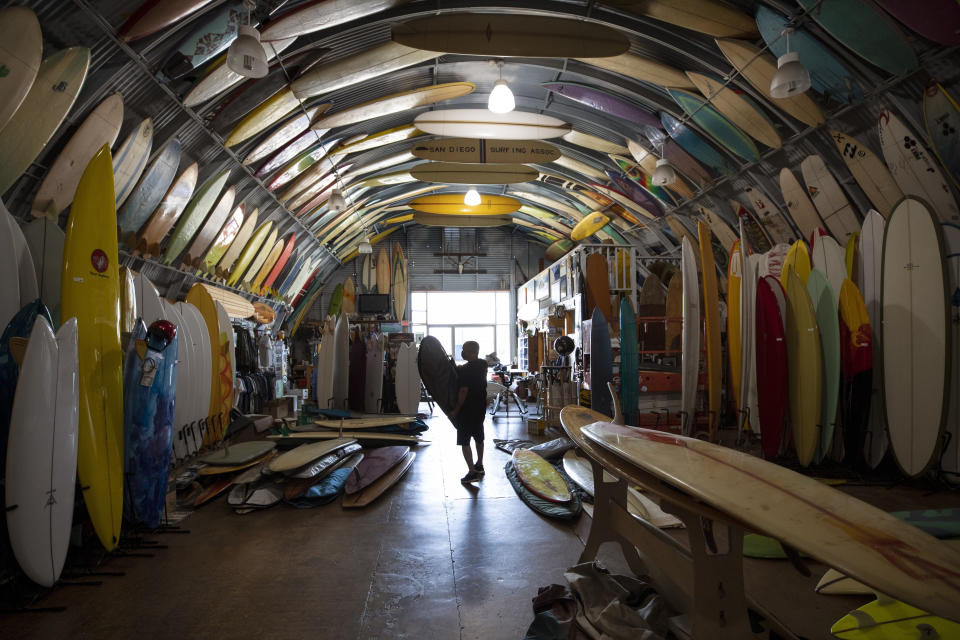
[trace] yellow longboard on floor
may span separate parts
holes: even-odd
[[[120,289],[116,215],[112,159],[109,146],[105,144],[92,158],[79,182],[66,227],[62,273],[61,318],[77,318],[79,366],[78,474],[85,504],[99,539],[107,550],[115,549],[120,536],[123,504],[124,470],[123,378],[120,333]]]
[[[518,476],[525,487],[539,497],[552,502],[568,502],[571,498],[570,491],[563,479],[553,466],[536,453],[525,449],[516,449],[513,454],[514,466]]]

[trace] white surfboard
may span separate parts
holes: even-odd
[[[291,84],[291,88],[296,96],[302,100],[323,95],[373,79],[439,57],[439,53],[415,49],[393,42],[388,42],[345,58],[314,67],[304,73]]]
[[[960,226],[949,223],[942,226],[947,265],[949,286],[948,290],[951,310],[952,360],[955,369],[951,372],[951,384],[949,390],[950,404],[946,429],[952,436],[941,459],[942,470],[956,473],[960,472],[960,376],[955,368],[960,364]],[[947,479],[955,483],[960,481],[959,477],[946,475]]]
[[[830,134],[848,168],[870,201],[882,215],[888,216],[897,202],[902,198],[903,193],[888,169],[880,159],[868,148],[852,137],[838,131],[831,130]]]
[[[431,111],[415,117],[414,123],[417,128],[425,133],[448,137],[470,137],[474,138],[512,140],[527,139],[545,139],[559,137],[571,131],[570,125],[556,118],[540,114],[518,111],[514,111],[504,114],[495,114],[486,109],[447,109]]]
[[[0,200],[0,268],[4,269],[5,276],[0,279],[0,326],[5,328],[14,315],[27,303],[38,297],[39,293],[33,259],[25,238],[17,222]]]
[[[341,409],[348,409],[349,381],[349,328],[346,313],[340,313],[336,322],[333,338],[333,390],[334,408]]]
[[[195,388],[191,396],[191,423],[203,420],[208,417],[210,404],[212,361],[208,354],[210,354],[209,332],[199,309],[190,303],[178,301],[177,306],[185,323],[189,325],[190,335],[194,345],[190,366],[191,372],[191,380]],[[203,435],[199,424],[192,424],[184,431],[187,448],[193,453],[202,445]]]
[[[791,244],[796,239],[796,235],[786,220],[778,209],[760,189],[748,186],[744,190],[743,194],[749,206],[756,214],[758,218],[775,244],[782,243]]]
[[[405,0],[325,0],[318,2],[309,2],[279,15],[271,21],[261,34],[261,41],[267,42],[304,35],[326,29],[389,9],[403,3]]]
[[[133,191],[147,165],[152,147],[153,135],[153,122],[151,118],[147,118],[129,135],[113,156],[114,180],[116,200],[118,210]]]
[[[580,174],[591,179],[606,182],[608,179],[604,173],[588,163],[578,160],[566,155],[561,155],[559,158],[553,161],[555,164]]]
[[[317,365],[317,383],[316,402],[320,408],[332,408],[334,369],[336,346],[335,323],[328,319],[324,325]]]
[[[50,313],[55,325],[59,325],[59,318],[61,279],[65,234],[55,221],[45,217],[35,219],[25,225],[22,230],[33,261],[39,294]]]
[[[417,414],[420,396],[420,378],[417,363],[418,348],[408,343],[402,343],[397,351],[396,372],[396,396],[400,414],[411,415]]]
[[[123,101],[121,93],[115,93],[102,101],[87,117],[60,152],[48,171],[34,198],[31,214],[36,217],[45,216],[56,217],[71,203],[81,176],[96,151],[106,144],[112,147],[116,140],[123,122]]]
[[[699,373],[700,339],[700,293],[696,259],[693,247],[687,237],[681,239],[682,247],[682,268],[683,288],[682,305],[683,309],[681,379],[681,396],[683,432],[688,435],[694,433],[697,389]]]
[[[0,59],[4,60],[6,72],[0,80],[0,130],[10,120],[23,102],[31,88],[37,75],[41,62],[43,46],[43,39],[40,24],[33,10],[19,5],[0,10]]]
[[[366,338],[366,365],[364,410],[368,413],[379,413],[381,409],[380,402],[382,395],[382,390],[384,367],[384,348],[383,335],[376,334]]]
[[[76,319],[70,318],[55,335],[46,319],[38,317],[31,332],[16,391],[11,416],[6,468],[6,515],[10,541],[16,559],[29,578],[44,587],[51,587],[58,580],[64,565],[70,538],[76,478],[78,435],[78,352]]]
[[[883,110],[878,117],[878,129],[883,157],[891,173],[905,195],[910,195],[926,200],[931,206],[941,222],[960,222],[960,211],[948,184],[935,160],[927,151],[922,141],[912,134],[898,117],[888,110]]]
[[[934,460],[947,412],[946,384],[950,374],[951,336],[946,322],[949,316],[946,274],[938,220],[924,202],[907,196],[894,210],[887,222],[883,250],[881,317],[885,339],[882,344],[883,388],[891,446],[899,466],[906,475],[913,477],[925,471]]]
[[[809,155],[801,162],[801,171],[807,188],[807,192],[829,231],[842,243],[846,243],[848,236],[860,229],[860,224],[852,206],[846,197],[837,181],[827,167],[819,155]]]
[[[150,280],[140,272],[134,277],[135,292],[139,314],[148,328],[154,321],[161,320],[167,320],[166,314],[160,296],[156,288]]]
[[[881,323],[882,257],[885,222],[884,217],[874,210],[870,210],[863,223],[859,243],[860,268],[859,270],[860,280],[857,284],[863,296],[871,326],[873,349],[874,374],[872,380],[872,393],[867,435],[864,444],[864,457],[871,468],[877,468],[887,451],[889,443],[883,404],[882,375],[882,339],[883,327]]]
[[[820,270],[826,276],[834,295],[834,301],[839,305],[839,295],[843,280],[847,277],[845,259],[845,250],[834,238],[827,236],[820,236],[815,239],[811,254],[812,267]]]
[[[782,168],[780,175],[780,185],[783,197],[791,216],[805,239],[809,238],[817,228],[825,226],[816,209],[808,196],[806,191],[789,168]]]

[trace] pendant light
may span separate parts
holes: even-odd
[[[365,235],[358,245],[357,249],[359,254],[373,254],[372,246],[367,236]]]
[[[335,214],[341,213],[346,209],[347,204],[341,189],[339,188],[334,188],[331,193],[328,203],[328,207],[331,212]]]
[[[655,185],[662,186],[674,183],[676,179],[676,173],[669,161],[665,158],[662,158],[657,161],[655,170],[652,176],[652,180]]]
[[[471,186],[469,190],[466,193],[464,199],[464,204],[468,206],[477,206],[481,204],[482,200],[480,194],[474,186]]]
[[[770,89],[770,96],[777,99],[787,98],[804,93],[811,87],[811,80],[809,72],[801,62],[798,53],[790,51],[789,42],[789,36],[795,30],[789,26],[780,34],[786,38],[787,52],[778,58],[778,69],[771,82]]]
[[[228,49],[226,64],[231,71],[245,77],[254,78],[262,78],[268,73],[267,57],[260,40],[260,33],[256,28],[250,25],[250,13],[256,6],[255,0],[244,0],[243,6],[247,9],[247,24],[238,26],[238,35]]]
[[[515,107],[515,100],[513,94],[508,85],[502,78],[502,74],[503,60],[490,59],[490,64],[498,66],[498,78],[489,97],[488,104],[488,108],[492,113],[503,114],[513,111]]]

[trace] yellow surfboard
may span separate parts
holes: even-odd
[[[108,551],[117,547],[121,529],[124,485],[122,355],[120,332],[120,289],[116,215],[112,160],[109,145],[103,145],[90,161],[78,185],[66,228],[62,271],[61,318],[77,318],[79,365],[79,403],[78,474],[85,504],[99,539]]]
[[[704,221],[698,221],[698,233],[703,279],[703,292],[705,316],[705,329],[707,352],[707,381],[709,420],[709,432],[712,440],[715,436],[721,412],[721,370],[722,364],[720,344],[720,325],[719,302],[716,271],[709,226]]]
[[[739,411],[741,376],[741,330],[740,305],[742,266],[742,255],[740,249],[740,241],[736,239],[730,252],[728,266],[727,303],[727,329],[730,369],[731,374],[730,383],[732,397]],[[744,428],[748,427],[744,422]]]
[[[518,476],[525,487],[539,497],[552,502],[567,502],[572,498],[568,487],[563,479],[553,466],[536,453],[525,449],[517,449],[513,454],[513,463]]]
[[[852,232],[848,238],[846,246],[845,257],[845,262],[847,277],[853,280],[858,280],[855,276],[855,268],[858,263],[857,256],[860,232]]]
[[[791,269],[796,271],[805,287],[810,274],[811,266],[809,252],[807,245],[804,240],[797,240],[789,249],[783,263],[780,278],[781,284],[786,288],[788,277],[788,273]]]
[[[286,242],[286,238],[281,238],[276,240],[261,267],[252,281],[250,286],[250,290],[255,293],[259,292],[262,284],[282,253]]]
[[[473,206],[466,205],[462,194],[451,193],[425,196],[419,197],[409,202],[408,206],[412,209],[426,213],[452,215],[502,215],[514,212],[520,208],[521,204],[518,200],[504,196],[481,194],[481,204]]]
[[[233,403],[233,374],[230,353],[230,333],[233,329],[223,320],[229,318],[225,312],[221,316],[216,308],[220,306],[201,283],[193,285],[185,300],[194,305],[200,311],[210,337],[211,381],[209,412],[211,423],[204,434],[203,443],[207,445],[214,443],[221,437],[229,421],[229,413]]]
[[[603,228],[610,222],[610,218],[601,212],[597,211],[586,216],[575,225],[570,234],[571,240],[578,242],[588,238]]]
[[[785,267],[783,273],[787,274],[787,307],[786,330],[789,370],[789,409],[794,442],[800,464],[805,467],[811,463],[817,448],[820,430],[822,393],[822,375],[820,336],[813,304],[805,284],[795,269]]]
[[[230,273],[227,283],[228,286],[234,286],[247,269],[261,247],[273,226],[273,221],[264,221],[257,229],[245,246],[241,254]]]

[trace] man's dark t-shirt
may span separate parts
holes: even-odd
[[[464,387],[468,389],[467,396],[453,424],[458,428],[464,427],[468,428],[482,426],[487,403],[486,388],[488,363],[482,359],[477,359],[457,367],[457,390]]]

